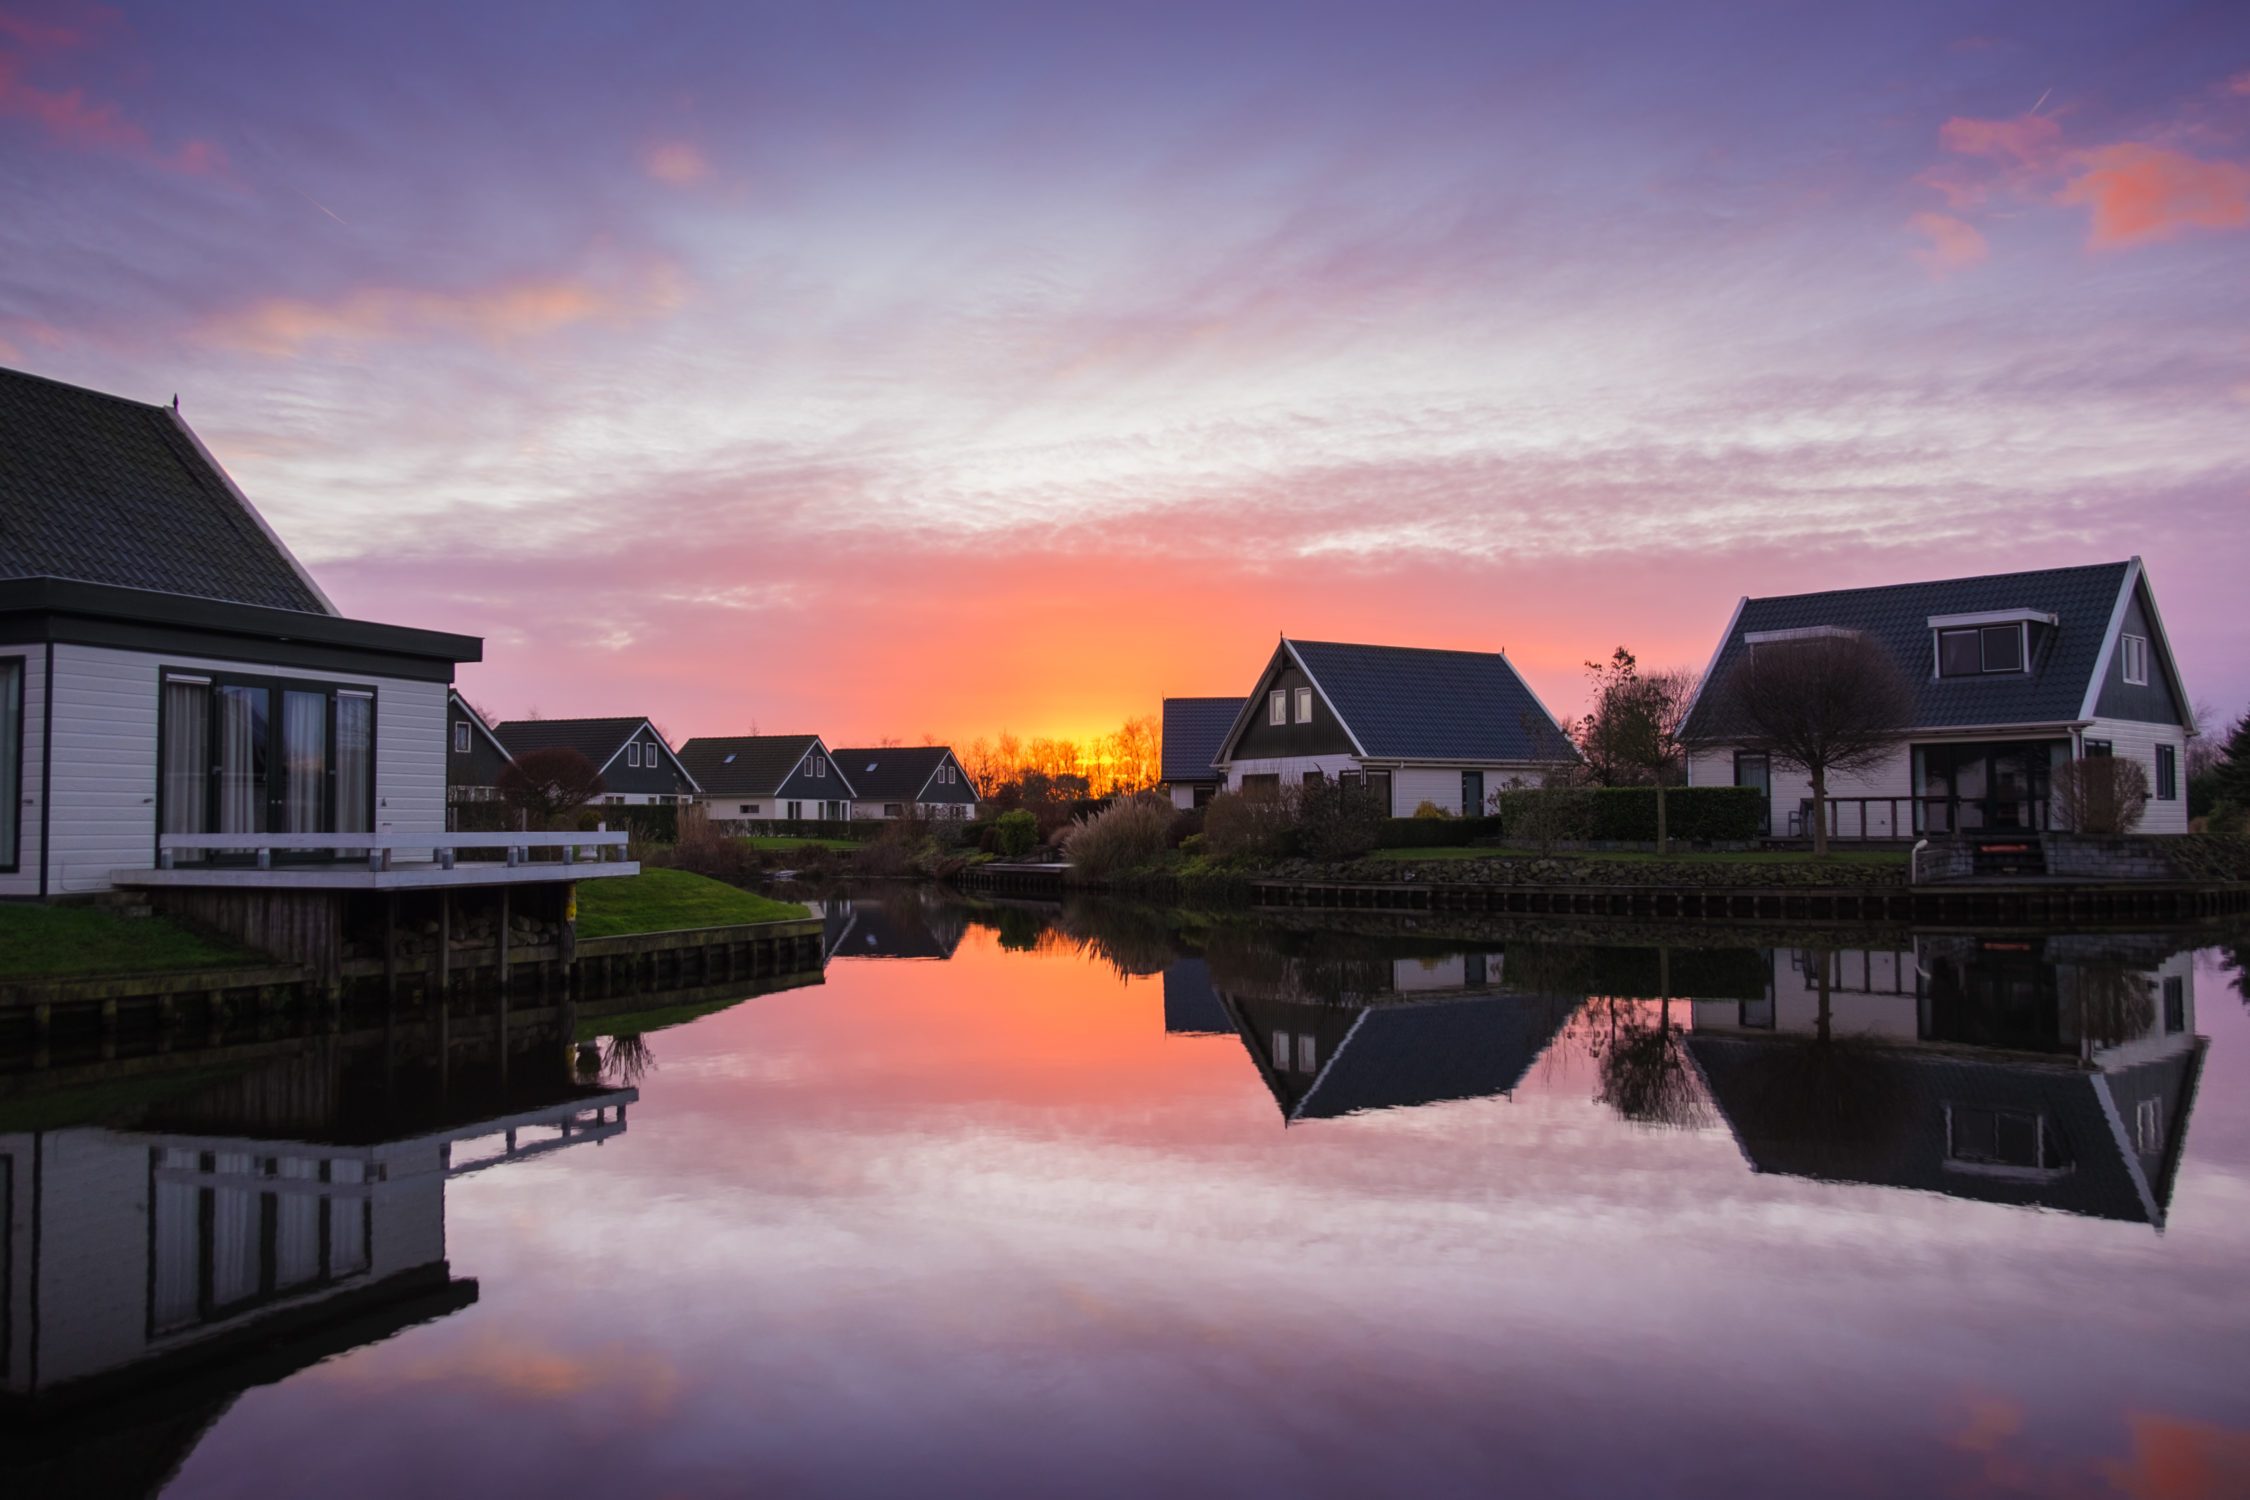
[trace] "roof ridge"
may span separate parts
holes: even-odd
[[[2074,573],[2085,573],[2130,566],[2130,558],[2105,562],[1944,578],[1909,580],[1894,583],[1862,585],[1845,588],[1804,591],[1787,595],[1746,596],[1752,604],[1855,594],[1873,594],[1905,589],[1934,587],[1959,584],[1980,584],[2012,579],[2026,579]]]
[[[78,394],[137,408],[152,414],[171,412],[174,408],[164,403],[143,402],[133,398],[8,366],[0,366],[0,375],[51,386]]]

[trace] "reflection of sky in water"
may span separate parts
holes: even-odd
[[[2250,1020],[2223,974],[2201,968],[2194,1028],[2212,1039],[2167,1228],[1752,1172],[1727,1127],[1642,1130],[1592,1101],[1601,1081],[1583,1049],[1549,1047],[1509,1096],[1284,1126],[1240,1038],[1166,1034],[1162,977],[1128,978],[1056,946],[1012,952],[975,927],[947,963],[836,963],[823,987],[763,997],[651,1039],[657,1060],[624,1136],[453,1183],[445,1228],[454,1272],[481,1280],[476,1306],[244,1396],[190,1457],[171,1495],[246,1494],[275,1482],[319,1494],[881,1492],[1493,1493],[2234,1493],[2250,1421],[2239,1378],[2250,1308],[2241,1295],[2250,1217]],[[2220,1486],[2159,1491],[2149,1476],[2183,1462]]]

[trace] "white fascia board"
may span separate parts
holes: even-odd
[[[1220,779],[1224,780],[1224,770],[1232,764],[1232,748],[1251,723],[1253,714],[1262,707],[1257,694],[1245,695],[1243,705],[1222,742],[1221,753],[1213,758],[1213,767],[1223,772]],[[1258,674],[1257,680],[1261,684],[1287,649],[1287,642],[1285,636]]]
[[[1293,643],[1284,635],[1280,646],[1304,674],[1338,722],[1344,728],[1356,754],[1365,757],[1366,752],[1356,733],[1329,696],[1311,669],[1296,652]]]
[[[1985,625],[2032,622],[2054,626],[2059,624],[2059,616],[2053,613],[2026,608],[2019,608],[1927,617],[1927,625],[1933,629],[1960,628]]]
[[[2168,635],[2162,622],[2153,587],[2149,582],[2140,558],[2136,556],[2132,561],[2139,572],[2149,625],[2154,642],[2177,697],[2187,736],[2192,738],[2200,734],[2200,726],[2196,723],[2194,709],[2183,678],[2178,671],[2168,641]]]
[[[175,408],[164,408],[177,430],[191,445],[220,480],[231,497],[277,550],[299,579],[320,602],[328,615],[340,617],[340,612],[313,577],[210,452]]]
[[[2093,717],[2109,666],[2114,656],[2126,611],[2142,573],[2141,559],[2136,555],[2128,563],[2085,693],[2079,715],[2080,719],[2090,721]]]
[[[1704,691],[1711,685],[1713,675],[1728,643],[1732,638],[1748,602],[1748,596],[1741,596],[1706,665],[1681,721],[1683,725],[1691,721]]]

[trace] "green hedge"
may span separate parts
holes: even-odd
[[[1481,816],[1472,818],[1389,818],[1379,837],[1379,848],[1428,848],[1466,846],[1479,839],[1500,837],[1504,820],[1498,816]]]
[[[1667,833],[1671,839],[1718,842],[1748,842],[1759,838],[1764,793],[1753,787],[1672,787],[1665,793]],[[1657,793],[1654,787],[1584,788],[1577,794],[1584,798],[1583,827],[1570,836],[1590,841],[1653,842],[1657,836]],[[1512,825],[1534,792],[1501,793],[1501,823]]]

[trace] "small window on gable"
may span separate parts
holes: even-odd
[[[1313,715],[1313,693],[1310,687],[1300,687],[1295,690],[1295,723],[1311,723]]]
[[[457,721],[454,726],[453,739],[453,751],[457,754],[468,754],[471,749],[471,725],[466,721]]]
[[[1287,694],[1285,690],[1275,689],[1269,693],[1268,725],[1281,725],[1287,723]]]
[[[1276,1031],[1272,1039],[1272,1048],[1275,1071],[1287,1071],[1290,1066],[1292,1051],[1292,1034],[1285,1031]]]
[[[2122,673],[2124,682],[2133,685],[2146,685],[2149,679],[2148,664],[2148,643],[2145,638],[2133,635],[2121,636]]]
[[[641,744],[636,740],[628,743],[625,756],[626,766],[636,768],[641,764]]]

